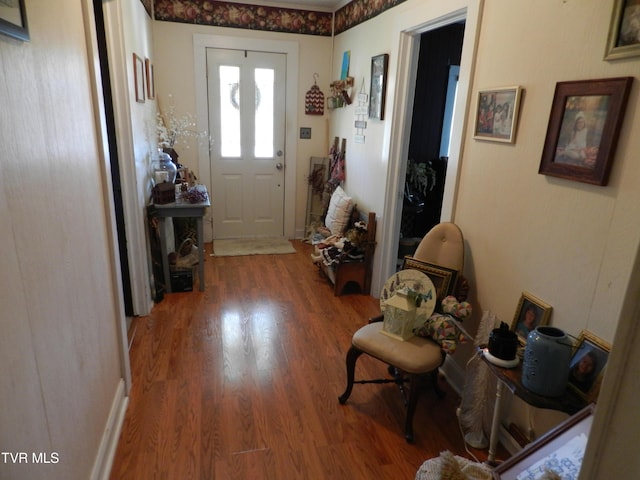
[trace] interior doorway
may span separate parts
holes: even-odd
[[[411,255],[424,235],[435,225],[440,222],[446,176],[452,125],[465,26],[465,20],[460,21],[421,33],[416,76],[414,98],[406,170],[406,179],[404,191],[398,250],[398,264],[407,255]]]

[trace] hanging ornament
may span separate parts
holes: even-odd
[[[325,98],[323,93],[318,87],[316,82],[318,77],[318,73],[314,73],[314,84],[306,94],[305,103],[305,114],[310,115],[324,115],[324,110]]]

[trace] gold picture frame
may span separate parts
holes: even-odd
[[[519,86],[511,86],[478,91],[474,132],[474,139],[515,144],[515,142],[521,98],[523,89]]]
[[[600,387],[606,368],[611,347],[609,343],[603,340],[587,330],[583,330],[578,338],[572,353],[568,386],[582,398],[589,402],[596,403],[599,393]]]
[[[523,292],[518,303],[513,321],[510,329],[515,332],[521,345],[526,345],[527,338],[529,333],[539,326],[543,326],[548,324],[553,307],[528,292]]]
[[[136,102],[141,103],[145,103],[145,85],[144,64],[143,59],[133,52],[134,83],[135,97]]]
[[[433,283],[436,290],[437,301],[439,302],[447,296],[453,294],[457,279],[458,271],[430,263],[421,261],[410,256],[405,256],[404,259],[402,269],[412,269],[417,270],[427,275]]]
[[[604,57],[605,60],[616,60],[640,55],[640,1],[636,0],[615,0],[610,25],[606,49]]]

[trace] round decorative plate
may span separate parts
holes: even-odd
[[[386,306],[385,302],[393,296],[397,290],[404,288],[408,288],[418,293],[426,295],[431,291],[431,298],[422,301],[420,306],[416,310],[416,320],[415,325],[422,325],[431,315],[435,309],[437,296],[435,286],[429,277],[425,274],[417,270],[411,269],[405,269],[397,272],[387,279],[382,290],[380,297],[380,307],[383,314]]]

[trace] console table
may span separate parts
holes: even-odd
[[[498,440],[498,432],[500,423],[502,394],[505,386],[515,395],[534,407],[558,410],[572,415],[584,408],[589,403],[568,388],[561,397],[548,397],[536,394],[525,388],[522,383],[522,361],[515,368],[504,368],[491,363],[484,355],[484,348],[479,348],[477,353],[497,379],[496,396],[493,413],[487,462],[491,464],[495,463],[495,457]]]
[[[160,244],[164,277],[166,292],[171,293],[171,286],[169,265],[166,239],[164,233],[164,222],[166,218],[180,217],[195,218],[197,230],[197,244],[199,253],[198,272],[199,290],[204,291],[205,282],[204,275],[204,248],[203,219],[206,208],[210,206],[210,200],[207,193],[205,201],[200,203],[191,203],[181,197],[178,193],[175,202],[164,204],[154,204],[156,211],[155,213],[159,220],[160,233]],[[197,184],[196,188],[206,194],[206,186]]]

